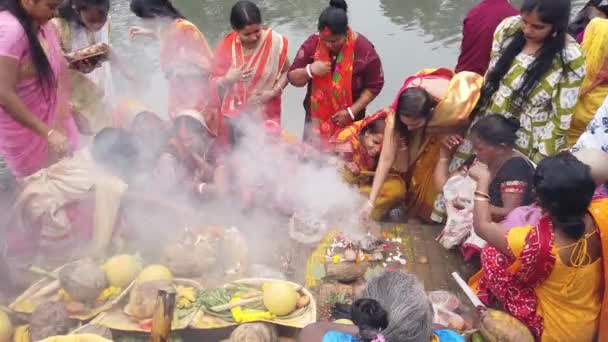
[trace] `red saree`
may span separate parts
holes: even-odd
[[[221,107],[221,114],[231,117],[236,116],[243,112],[248,112],[255,115],[262,120],[272,120],[280,123],[281,107],[281,96],[276,97],[264,104],[260,105],[249,103],[251,96],[258,93],[272,90],[281,76],[287,59],[288,45],[287,38],[267,28],[262,33],[261,41],[256,50],[249,54],[245,54],[237,32],[232,32],[227,35],[217,48],[215,53],[216,57],[212,69],[213,79],[215,80],[226,75],[231,68],[243,68],[254,70],[254,75],[251,80],[244,82],[238,82],[225,90]]]

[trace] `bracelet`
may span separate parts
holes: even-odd
[[[314,76],[311,69],[311,64],[308,64],[305,69],[310,79],[313,79],[314,77]]]
[[[375,206],[371,200],[368,200],[367,203],[368,206],[373,209]]]
[[[47,138],[51,138],[49,137],[57,131],[54,129],[50,129],[47,134]]]
[[[490,199],[490,196],[486,193],[480,191],[476,191],[475,190],[474,195],[482,197],[488,199]]]
[[[351,108],[352,107],[347,107],[347,109],[346,109],[352,120],[353,121],[355,121],[355,116]]]
[[[484,202],[489,202],[489,199],[484,197],[477,197],[477,195],[474,199],[475,201]]]
[[[451,159],[449,158],[439,158],[439,161],[448,161]]]

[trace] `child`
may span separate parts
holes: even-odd
[[[385,311],[377,300],[362,298],[355,301],[352,306],[351,311],[352,321],[359,329],[360,342],[376,342],[385,341],[382,335],[382,331],[388,327],[388,314],[386,310]]]

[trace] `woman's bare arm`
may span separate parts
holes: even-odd
[[[374,204],[387,177],[396,159],[398,150],[398,137],[394,130],[394,125],[386,124],[382,149],[380,155],[379,162],[375,172],[372,188],[369,199],[370,203]]]
[[[522,205],[524,199],[524,195],[519,193],[504,193],[504,191],[501,195],[503,206],[501,207],[491,206],[491,212],[492,218],[495,222],[499,222],[505,219],[508,214],[513,210]]]
[[[0,104],[13,119],[22,125],[28,128],[41,137],[46,138],[51,130],[48,126],[28,109],[16,92],[16,87],[18,76],[19,65],[17,60],[13,58],[0,56],[0,78],[3,82],[0,82]]]
[[[307,72],[305,66],[304,68],[300,68],[292,70],[293,71],[288,72],[287,76],[289,83],[296,87],[303,87],[307,85],[310,79]]]
[[[355,115],[356,120],[362,119],[364,115],[363,111],[377,96],[368,89],[364,89],[359,98],[351,105],[351,109]]]

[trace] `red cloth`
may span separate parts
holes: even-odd
[[[484,75],[488,69],[494,32],[499,24],[506,18],[512,16],[517,15],[518,11],[510,4],[508,0],[484,0],[469,11],[464,20],[463,27],[463,37],[461,45],[461,51],[456,68],[456,72],[469,71]]]
[[[376,95],[380,93],[384,85],[384,75],[380,58],[371,42],[361,34],[357,32],[357,39],[355,43],[355,56],[353,68],[352,87],[353,101],[356,101],[361,95],[363,90],[367,89]],[[319,43],[319,34],[312,34],[301,46],[291,66],[290,70],[303,68],[307,65],[313,63],[315,52]],[[311,83],[309,82],[306,96],[304,100],[304,106],[306,113],[306,122],[311,122],[310,109],[310,103]],[[366,115],[364,110],[358,114],[357,120],[361,119]],[[335,67],[335,60],[332,66],[332,72]]]

